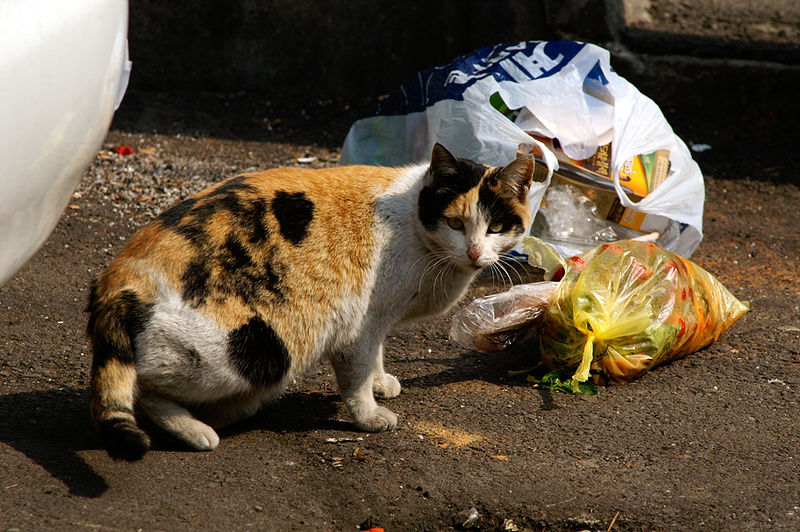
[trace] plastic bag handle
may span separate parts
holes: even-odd
[[[586,382],[589,378],[590,367],[593,360],[593,348],[595,340],[595,335],[590,333],[587,337],[586,343],[584,347],[582,359],[578,368],[572,378],[572,384],[573,392],[578,393],[579,391],[579,382]]]

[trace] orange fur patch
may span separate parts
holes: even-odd
[[[368,166],[350,166],[323,170],[279,169],[244,175],[243,188],[234,192],[241,202],[270,201],[280,192],[291,194],[300,193],[313,204],[313,217],[308,225],[308,237],[299,245],[294,245],[280,236],[279,222],[268,207],[263,222],[267,231],[267,241],[253,245],[243,236],[239,240],[251,261],[257,265],[272,263],[278,273],[291,267],[291,275],[284,271],[279,279],[288,300],[277,306],[274,296],[266,291],[255,295],[256,305],[225,293],[211,291],[198,309],[225,330],[232,330],[244,324],[256,313],[273,327],[293,353],[304,353],[315,347],[309,344],[316,335],[297,326],[303,322],[308,329],[320,328],[337,307],[343,294],[360,293],[364,288],[375,250],[375,200],[405,170]],[[102,303],[123,290],[131,290],[145,302],[154,301],[156,293],[155,273],[172,289],[181,293],[184,275],[193,260],[202,260],[204,251],[187,238],[156,220],[140,230],[120,253],[101,278],[98,287],[98,301]],[[209,249],[219,249],[237,225],[231,212],[221,209],[212,213],[203,227]],[[198,204],[226,183],[223,182],[194,196]],[[222,273],[218,265],[210,269],[210,277],[216,277]]]
[[[112,358],[93,370],[92,381],[91,408],[96,422],[108,416],[118,414],[120,408],[126,408],[132,411],[133,407],[131,390],[135,388],[137,377],[135,365],[122,362],[117,359]]]

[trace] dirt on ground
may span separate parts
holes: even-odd
[[[385,342],[388,370],[402,380],[403,394],[385,403],[400,416],[397,430],[373,435],[355,431],[340,400],[330,366],[323,365],[291,387],[284,399],[223,432],[219,449],[209,453],[192,452],[145,421],[141,422],[153,439],[153,450],[137,463],[113,462],[101,447],[88,416],[88,376],[92,356],[84,331],[89,280],[105,267],[134,231],[166,206],[211,183],[240,172],[283,166],[337,165],[342,141],[350,124],[373,105],[307,101],[296,109],[252,95],[128,93],[105,143],[47,243],[18,275],[0,289],[0,527],[4,530],[364,530],[377,526],[389,531],[466,529],[516,531],[800,530],[800,407],[800,290],[798,286],[800,245],[797,128],[780,110],[704,116],[695,109],[663,109],[678,135],[689,144],[712,147],[694,155],[706,178],[704,240],[691,259],[717,276],[737,297],[750,302],[750,311],[714,344],[625,385],[605,388],[596,397],[574,396],[537,387],[511,372],[536,366],[538,350],[534,342],[492,355],[468,351],[447,342],[452,313],[399,330]],[[505,288],[482,278],[461,303]],[[521,281],[535,280],[536,271],[520,271]],[[131,146],[132,154],[117,154],[117,146]]]
[[[639,5],[629,22],[633,27],[667,33],[722,39],[727,42],[797,44],[800,40],[800,10],[795,0],[771,0],[767,2],[756,0],[645,0],[641,1],[629,0],[632,5]]]

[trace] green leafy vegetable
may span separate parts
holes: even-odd
[[[556,370],[548,373],[539,379],[532,375],[528,376],[527,380],[544,388],[578,395],[582,395],[593,396],[598,394],[599,390],[598,386],[590,382],[580,382],[578,385],[578,390],[574,391],[571,377],[562,380],[560,370]]]

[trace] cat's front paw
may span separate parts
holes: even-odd
[[[367,415],[355,420],[356,427],[360,430],[371,432],[380,432],[394,429],[397,424],[397,415],[387,408],[378,406]]]
[[[373,385],[373,392],[375,397],[387,399],[396,397],[401,393],[401,386],[399,380],[395,377],[387,373],[384,373],[381,379],[376,378]]]
[[[198,423],[194,431],[184,433],[179,436],[181,439],[197,451],[211,451],[217,448],[220,440],[218,435],[214,429],[202,423]]]

